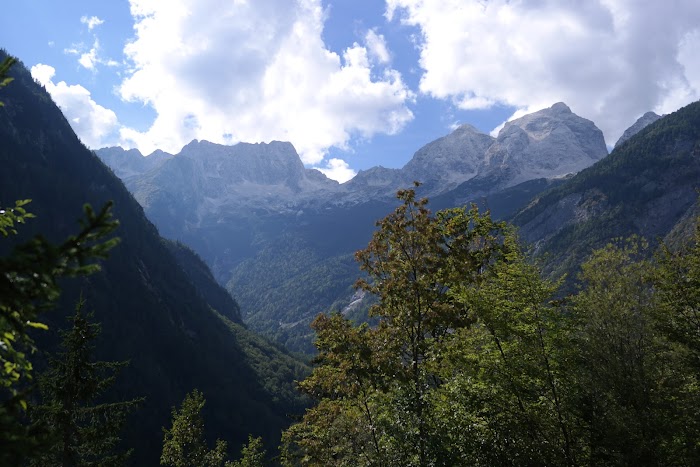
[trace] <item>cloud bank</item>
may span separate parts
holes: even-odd
[[[634,120],[648,110],[667,113],[700,97],[700,67],[697,52],[700,48],[700,3],[696,0],[677,0],[673,2],[624,0],[587,0],[582,2],[491,0],[487,2],[458,0],[387,0],[386,16],[388,20],[399,20],[405,24],[419,28],[420,65],[422,72],[420,92],[439,99],[451,99],[461,109],[481,109],[500,104],[516,107],[520,114],[546,107],[557,101],[565,101],[578,114],[592,120],[602,129],[609,144],[613,143]]]
[[[277,140],[291,141],[306,164],[320,164],[330,147],[347,148],[352,137],[370,137],[376,133],[395,134],[414,117],[408,106],[414,96],[404,83],[399,72],[389,66],[390,58],[384,39],[373,31],[367,33],[364,44],[353,43],[340,54],[330,51],[322,40],[325,13],[319,0],[258,0],[254,2],[219,0],[129,0],[135,23],[135,37],[123,50],[131,67],[118,90],[124,100],[152,105],[158,116],[146,132],[124,127],[121,132],[122,141],[147,153],[157,148],[173,152],[194,138],[225,144]],[[339,162],[325,163],[330,175],[343,167]]]

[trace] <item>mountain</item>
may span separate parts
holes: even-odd
[[[487,150],[494,142],[494,138],[480,132],[471,125],[464,124],[445,137],[440,138],[420,148],[402,170],[405,179],[421,180],[426,185],[436,184],[444,192],[475,176]]]
[[[295,393],[294,380],[301,379],[307,370],[306,366],[250,331],[240,323],[239,307],[212,278],[211,274],[196,256],[179,245],[167,244],[146,217],[143,210],[112,171],[81,143],[45,89],[35,82],[24,67],[17,63],[10,74],[16,79],[1,91],[4,107],[0,108],[0,205],[9,205],[17,199],[32,198],[28,210],[37,216],[21,228],[20,242],[37,233],[55,242],[77,231],[77,220],[86,201],[98,208],[110,199],[114,201],[114,215],[120,222],[117,234],[122,240],[104,263],[102,271],[88,278],[66,281],[58,308],[41,316],[50,326],[50,332],[38,336],[40,348],[49,349],[57,342],[57,330],[66,325],[65,316],[71,313],[78,297],[82,294],[103,328],[95,350],[99,360],[130,360],[130,365],[121,372],[112,396],[124,399],[145,396],[147,400],[128,423],[129,430],[123,435],[125,444],[135,448],[133,465],[157,465],[162,441],[162,427],[170,423],[171,407],[180,404],[187,392],[198,387],[208,400],[204,412],[210,439],[218,436],[229,441],[233,450],[247,440],[248,433],[262,436],[274,447],[282,429],[290,423],[289,414],[300,413],[306,402]],[[7,251],[10,239],[0,242],[0,250]]]
[[[624,131],[622,135],[615,144],[615,148],[626,141],[646,127],[657,120],[662,117],[653,112],[647,112],[636,121],[633,125]]]
[[[602,132],[592,122],[574,114],[568,106],[560,102],[549,108],[532,113],[506,123],[500,131],[496,140],[486,151],[485,158],[477,176],[473,179],[472,184],[475,188],[481,184],[477,191],[492,191],[513,186],[526,181],[541,178],[555,178],[578,172],[608,155]],[[483,186],[484,182],[488,182],[488,186]]]
[[[629,139],[625,144],[617,145],[610,155],[557,187],[540,194],[512,219],[519,226],[522,239],[534,245],[537,252],[546,253],[546,262],[550,271],[557,273],[572,272],[591,251],[618,237],[625,237],[634,234],[644,237],[654,245],[676,230],[678,225],[691,219],[697,211],[698,189],[700,185],[700,102],[696,102],[657,120]]]
[[[333,309],[344,310],[351,302],[358,317],[367,303],[358,304],[352,285],[361,274],[352,256],[370,240],[375,222],[394,209],[396,190],[412,186],[415,179],[422,182],[417,195],[433,198],[435,210],[474,202],[493,211],[495,217],[507,217],[520,209],[536,194],[565,180],[567,175],[591,164],[608,154],[602,134],[591,122],[575,115],[567,106],[561,103],[507,123],[496,139],[464,124],[449,134],[423,146],[402,169],[376,167],[359,172],[352,180],[340,185],[312,169],[305,169],[291,143],[219,145],[195,140],[155,169],[125,179],[126,185],[164,236],[179,241],[195,250],[211,268],[216,279],[238,298],[246,324],[293,350],[308,353],[314,350],[308,325],[316,314]],[[109,164],[111,159],[100,150],[95,153]]]
[[[338,183],[329,179],[317,170],[305,168],[291,143],[276,141],[256,144],[240,143],[234,146],[226,146],[203,141],[192,141],[175,156],[158,164],[158,170],[144,172],[137,182],[131,185],[136,199],[148,210],[151,205],[173,197],[181,197],[189,209],[201,215],[220,206],[233,207],[248,207],[251,199],[271,210],[285,210],[290,204],[337,188]],[[104,155],[103,149],[97,153],[107,163],[111,162]],[[157,186],[155,191],[150,189]]]
[[[392,196],[398,188],[409,186],[415,179],[424,183],[422,194],[432,197],[457,189],[468,194],[466,198],[485,195],[535,179],[554,179],[578,172],[604,157],[608,154],[603,135],[594,123],[574,114],[568,106],[560,102],[549,108],[532,113],[506,123],[495,139],[480,132],[470,125],[462,125],[450,134],[425,145],[415,153],[410,161],[401,169],[374,168],[360,172],[351,180],[344,185],[347,191],[369,197]]]
[[[409,186],[415,181],[421,181],[424,185],[421,191],[427,196],[443,193],[476,176],[487,149],[494,143],[494,138],[480,132],[471,125],[464,124],[449,134],[425,145],[416,152],[408,163],[401,169],[387,169],[379,166],[359,173],[344,185],[347,191],[360,193],[366,196],[376,197],[383,196],[391,198],[398,189]]]
[[[120,147],[110,147],[101,149],[100,157],[114,172],[120,179],[125,180],[131,177],[141,175],[162,165],[164,162],[173,157],[171,154],[158,150],[145,158],[138,149],[134,149],[126,150]]]

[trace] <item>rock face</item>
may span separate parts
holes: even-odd
[[[506,188],[529,180],[541,178],[554,178],[577,172],[593,164],[608,154],[603,135],[594,123],[572,113],[569,107],[562,103],[557,103],[551,107],[525,116],[507,123],[500,132],[495,142],[487,149],[483,164],[479,169],[478,179],[489,179],[494,188]]]
[[[647,126],[661,118],[662,117],[653,112],[646,112],[643,116],[638,119],[632,126],[625,130],[623,134],[618,140],[614,146],[617,147],[635,135]]]
[[[559,273],[570,273],[570,278],[575,278],[576,269],[592,250],[603,246],[614,238],[624,238],[634,234],[647,239],[652,245],[664,238],[684,219],[692,218],[697,209],[697,189],[700,179],[700,102],[696,102],[658,120],[654,125],[654,131],[641,133],[624,144],[618,144],[609,157],[582,171],[557,187],[538,196],[513,218],[523,240],[535,246],[535,251],[546,251],[549,270]]]
[[[291,143],[276,141],[256,144],[240,143],[234,146],[219,145],[206,141],[192,141],[173,157],[159,151],[150,156],[142,158],[136,149],[119,153],[120,148],[101,149],[95,152],[123,178],[139,202],[147,209],[168,200],[199,213],[202,209],[213,210],[223,206],[248,206],[248,202],[252,200],[269,208],[284,206],[320,192],[337,190],[338,184],[316,170],[305,168]],[[134,161],[140,156],[139,164]]]
[[[480,132],[471,125],[465,124],[446,136],[429,143],[418,150],[413,157],[402,169],[402,179],[410,181],[419,180],[426,184],[431,192],[445,192],[470,179],[476,175],[488,148],[495,142],[494,138]]]
[[[556,178],[580,171],[604,157],[608,154],[602,132],[590,121],[577,116],[564,103],[557,103],[551,107],[506,123],[496,139],[480,132],[470,125],[462,125],[453,132],[422,147],[402,169],[388,169],[380,167],[358,172],[355,178],[345,184],[346,191],[353,192],[361,191],[366,197],[391,196],[399,188],[410,186],[415,179],[424,183],[420,194],[432,197],[452,190],[464,183],[468,184],[467,189],[480,196],[530,180],[541,178]]]
[[[291,143],[274,141],[268,144],[241,144],[226,146],[203,141],[194,141],[187,145],[175,156],[157,151],[144,159],[137,150],[124,151],[120,148],[99,149],[96,153],[120,176],[146,209],[165,201],[180,208],[199,212],[203,210],[250,208],[281,212],[307,203],[346,206],[364,203],[370,200],[391,200],[398,189],[411,186],[413,181],[421,181],[420,195],[434,197],[450,191],[465,183],[461,191],[467,194],[484,195],[530,180],[541,178],[555,178],[579,171],[605,156],[607,152],[602,133],[593,123],[576,115],[562,102],[551,107],[507,123],[495,139],[466,124],[419,149],[402,169],[378,167],[360,171],[352,180],[340,185],[315,170],[305,168]]]
[[[132,177],[141,175],[159,166],[174,156],[161,150],[157,150],[145,158],[138,149],[126,150],[120,147],[101,148],[95,152],[114,172],[117,176],[123,180]]]

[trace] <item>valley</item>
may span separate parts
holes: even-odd
[[[292,144],[279,142],[225,146],[202,141],[193,141],[175,155],[157,152],[149,156],[115,147],[95,151],[120,177],[162,235],[192,247],[207,263],[216,277],[239,302],[243,319],[248,325],[292,351],[307,355],[313,353],[313,334],[308,326],[318,313],[345,310],[353,302],[351,317],[364,320],[370,301],[356,300],[353,285],[361,273],[352,256],[370,240],[375,222],[397,206],[396,190],[412,186],[413,181],[422,182],[416,194],[430,198],[430,208],[436,210],[475,203],[498,219],[509,219],[526,206],[540,193],[554,186],[578,183],[573,175],[609,157],[602,132],[590,121],[577,116],[563,102],[507,123],[495,139],[467,124],[417,150],[403,169],[374,168],[362,171],[341,185],[313,169],[305,169]],[[523,241],[538,246],[552,235],[526,222],[528,210],[513,219],[522,229]],[[627,139],[655,120],[646,115],[628,129]],[[666,220],[672,226],[689,206],[687,200]],[[562,217],[552,222],[562,229],[569,222]],[[591,203],[580,198],[571,198],[573,205]],[[574,262],[557,272],[572,271]],[[589,244],[602,246],[603,238]],[[660,232],[639,231],[654,236]],[[631,233],[618,229],[616,235]]]

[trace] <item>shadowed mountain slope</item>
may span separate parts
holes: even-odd
[[[287,415],[301,410],[304,402],[296,395],[292,383],[306,372],[305,366],[248,330],[240,322],[237,304],[213,280],[202,263],[176,246],[168,247],[119,179],[90,151],[81,143],[47,92],[33,80],[25,68],[18,64],[11,71],[16,80],[2,90],[1,98],[6,105],[0,109],[0,204],[9,205],[17,199],[32,198],[28,209],[38,217],[21,227],[22,240],[36,233],[57,241],[75,232],[83,203],[99,207],[109,200],[114,200],[114,215],[120,222],[117,234],[122,240],[103,264],[103,271],[86,279],[65,282],[59,309],[42,315],[52,329],[39,337],[42,348],[50,348],[56,341],[56,334],[82,291],[103,330],[97,344],[97,357],[104,360],[130,360],[130,364],[122,373],[112,394],[121,398],[146,397],[146,402],[128,424],[128,432],[124,434],[125,444],[136,448],[133,465],[157,465],[160,452],[162,427],[170,422],[170,409],[181,402],[187,392],[199,387],[207,397],[205,416],[210,433],[228,440],[232,449],[241,445],[250,433],[264,436],[272,444],[289,421]],[[7,252],[9,241],[3,241],[0,247]]]

